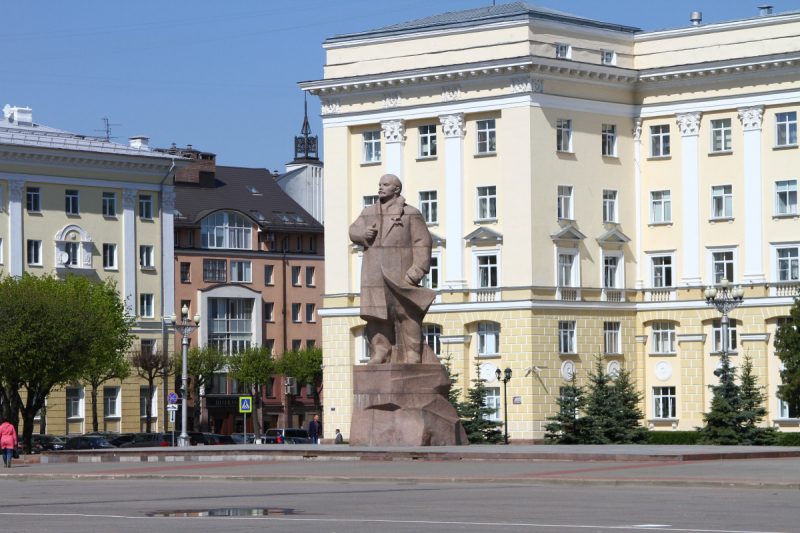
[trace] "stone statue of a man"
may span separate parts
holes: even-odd
[[[401,194],[402,184],[396,175],[386,174],[379,181],[378,202],[365,208],[349,230],[350,240],[364,248],[361,278],[361,303],[360,316],[367,322],[366,333],[370,349],[370,364],[391,363],[423,363],[422,320],[436,295],[434,291],[418,285],[430,268],[432,238],[426,224],[419,210],[407,204]]]

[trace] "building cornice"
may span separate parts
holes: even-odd
[[[763,26],[773,26],[779,24],[791,23],[800,21],[800,12],[796,12],[785,14],[776,14],[768,16],[694,26],[643,32],[633,35],[633,41],[640,42],[677,37],[694,36],[726,31],[742,29]]]
[[[146,159],[126,156],[112,155],[89,152],[58,150],[60,151],[28,150],[14,145],[0,145],[0,163],[18,164],[62,168],[75,168],[83,170],[94,170],[108,172],[133,173],[162,175],[169,170],[174,160],[166,157],[155,159],[150,156]],[[174,163],[177,170],[189,165],[190,160],[181,158],[175,158]]]

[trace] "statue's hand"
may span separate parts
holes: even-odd
[[[407,272],[404,278],[405,282],[411,285],[417,286],[424,275],[424,273],[421,269],[416,266],[412,266]]]
[[[378,230],[377,229],[377,223],[373,223],[373,225],[367,228],[366,231],[366,239],[370,242],[374,240],[377,235]]]

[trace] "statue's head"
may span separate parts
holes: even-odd
[[[390,174],[384,174],[379,181],[379,190],[378,195],[381,200],[389,200],[398,196],[402,190],[402,183],[396,175]]]

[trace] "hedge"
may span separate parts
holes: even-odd
[[[696,431],[650,431],[649,436],[649,444],[656,445],[696,445],[701,435]]]
[[[782,446],[800,446],[800,433],[781,433],[777,445]]]

